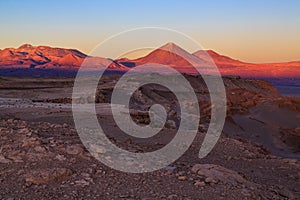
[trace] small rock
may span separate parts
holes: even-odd
[[[77,185],[84,186],[88,186],[90,183],[87,181],[83,179],[75,181],[76,186]]]
[[[178,176],[178,180],[183,181],[187,179],[186,176]]]
[[[31,136],[32,133],[31,132],[28,128],[21,128],[23,129],[19,129],[17,132],[20,134],[25,134],[27,136]]]
[[[34,146],[34,150],[37,152],[42,153],[46,152],[46,149],[44,147],[40,146],[36,146],[35,148]]]
[[[5,164],[11,163],[11,160],[7,159],[2,155],[0,155],[0,163]]]
[[[167,166],[163,169],[167,171],[167,174],[171,174],[175,171],[176,167],[174,166]]]
[[[195,186],[202,187],[206,185],[205,182],[201,181],[196,181],[194,184]]]
[[[251,197],[251,192],[250,194],[249,190],[245,189],[242,189],[241,194],[246,197]]]
[[[105,148],[98,145],[95,145],[91,144],[90,147],[90,151],[91,151],[95,153],[101,153],[102,154],[106,152]]]
[[[299,161],[296,159],[284,159],[284,162],[287,163],[291,164],[295,164]]]
[[[27,178],[24,180],[28,183],[37,184],[37,185],[41,184],[45,184],[49,182],[63,180],[72,175],[72,171],[66,168],[46,168],[48,169],[43,169],[32,172],[30,175],[27,175]]]
[[[180,171],[176,174],[178,174],[178,176],[182,176],[186,174],[186,172],[184,171]]]
[[[7,157],[11,160],[13,160],[13,162],[20,163],[24,162],[21,157],[22,156],[18,155],[18,152],[13,152],[12,154]]]
[[[169,194],[168,199],[174,199],[178,198],[178,195],[174,194],[170,195]]]
[[[209,177],[205,179],[205,182],[208,183],[217,183],[217,181],[210,177]]]
[[[166,123],[166,127],[172,129],[176,129],[176,125],[175,121],[171,120],[167,120]]]
[[[213,184],[218,182],[220,181],[224,183],[227,183],[231,185],[236,185],[242,183],[246,183],[247,181],[240,175],[235,171],[228,169],[218,165],[210,164],[197,164],[192,167],[191,171],[195,173],[196,172],[199,176],[206,177],[205,182]]]
[[[205,176],[205,172],[204,172],[200,170],[199,170],[197,174],[200,176]]]
[[[83,149],[80,145],[70,145],[72,146],[67,146],[66,149],[66,153],[72,155],[78,155],[82,153],[83,153],[84,150]]]
[[[58,154],[55,158],[60,161],[65,161],[66,159],[67,158],[63,155]]]
[[[195,164],[192,168],[192,170],[191,168],[192,173],[197,173],[199,169],[200,170],[202,167],[202,165],[200,164]]]
[[[30,139],[25,139],[23,142],[22,147],[28,147],[33,146],[40,145],[40,142],[35,138],[28,138]]]
[[[88,173],[83,172],[82,171],[81,176],[85,177],[89,177],[92,176]]]

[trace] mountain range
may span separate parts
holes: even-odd
[[[137,59],[133,59],[123,58],[115,60],[107,58],[89,56],[75,49],[54,48],[47,46],[33,46],[29,44],[25,44],[17,48],[7,48],[0,51],[0,75],[13,75],[16,70],[24,71],[28,70],[32,72],[37,71],[41,72],[49,70],[53,70],[58,74],[63,71],[76,72],[82,64],[88,66],[88,70],[97,70],[109,65],[107,71],[112,73],[115,72],[125,72],[138,65],[154,63],[166,65],[170,66],[183,73],[192,74],[196,73],[194,66],[206,68],[213,62],[217,65],[222,75],[232,75],[244,77],[269,77],[273,78],[286,77],[300,77],[300,61],[277,63],[262,63],[260,64],[244,62],[222,55],[212,50],[200,50],[193,53],[190,53],[175,44],[170,42],[156,49],[145,56]],[[158,69],[158,71],[163,70],[164,69]]]

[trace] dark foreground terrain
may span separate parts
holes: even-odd
[[[227,96],[227,117],[222,135],[212,152],[202,160],[198,158],[200,145],[208,127],[210,115],[210,103],[209,96],[203,82],[199,77],[186,76],[195,90],[200,103],[201,117],[198,134],[192,145],[186,153],[173,164],[155,172],[139,174],[134,174],[119,172],[109,168],[92,157],[82,144],[76,131],[72,117],[71,102],[73,78],[26,78],[0,77],[0,84],[0,199],[300,199],[300,131],[299,122],[300,102],[299,98],[282,97],[275,88],[265,81],[240,79],[236,77],[230,77],[224,78]],[[174,135],[180,121],[176,115],[178,111],[176,106],[167,110],[169,119],[162,133],[148,141],[138,140],[121,135],[114,122],[109,108],[110,96],[118,75],[109,75],[100,80],[96,101],[96,109],[100,111],[99,121],[107,132],[107,136],[119,146],[133,152],[143,152],[158,149],[170,141]],[[173,97],[170,92],[156,85],[150,85],[139,90],[138,94],[133,95],[132,100],[131,115],[136,122],[142,124],[150,123],[147,113],[147,106],[157,102],[167,106]]]

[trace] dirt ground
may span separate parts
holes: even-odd
[[[72,93],[73,78],[45,78],[41,79],[5,77],[0,77],[0,199],[156,199],[296,199],[300,198],[299,107],[299,99],[285,98],[279,95],[273,87],[264,82],[258,82],[253,80],[233,79],[225,79],[228,104],[227,116],[222,135],[214,149],[203,159],[198,159],[198,153],[209,122],[205,113],[195,140],[185,154],[172,164],[162,169],[153,172],[136,174],[117,171],[106,166],[94,158],[83,145],[74,126],[70,100]],[[107,132],[108,138],[120,147],[133,152],[144,152],[159,149],[170,141],[176,133],[176,127],[165,127],[160,134],[149,141],[141,140],[134,140],[121,133],[112,119],[108,100],[111,94],[112,88],[118,76],[110,75],[100,81],[100,92],[102,97],[96,105],[96,109],[101,111],[99,122]],[[141,90],[147,101],[152,103],[157,94],[167,99],[171,98],[159,88],[153,87]],[[204,111],[209,106],[205,92],[199,91],[198,98],[202,103]],[[189,77],[191,82],[197,82],[196,77]],[[133,99],[134,103],[138,104],[142,99]],[[139,120],[139,116],[132,116]]]

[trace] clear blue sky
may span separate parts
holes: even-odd
[[[169,0],[105,0],[78,1],[48,0],[8,1],[1,0],[0,5],[0,22],[1,26],[0,49],[19,46],[24,43],[30,43],[34,45],[45,45],[75,48],[87,53],[97,44],[113,34],[132,28],[145,26],[166,27],[183,32],[193,37],[204,47],[208,49],[213,49],[221,53],[243,60],[255,62],[294,60],[300,60],[300,0],[246,0],[242,1],[232,0],[189,1]]]

